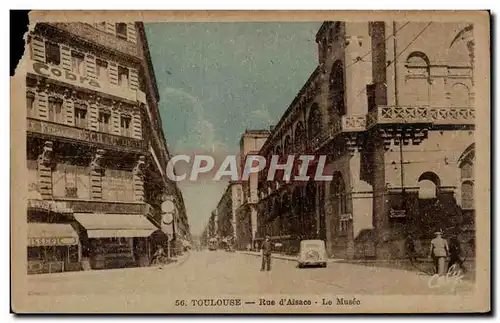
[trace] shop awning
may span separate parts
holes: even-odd
[[[87,231],[88,238],[105,238],[124,237],[128,238],[137,237],[149,237],[155,230],[159,229],[144,216],[139,214],[106,214],[84,213],[75,213],[74,217]]]
[[[47,246],[54,246],[77,245],[79,241],[78,235],[74,230],[70,224],[50,223],[28,223],[28,247]]]

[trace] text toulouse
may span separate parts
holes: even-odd
[[[167,175],[169,179],[176,182],[186,180],[188,175],[189,171],[182,174],[177,174],[180,168],[174,168],[176,164],[187,163],[191,168],[189,176],[189,181],[197,181],[199,174],[206,174],[215,170],[215,174],[212,179],[216,181],[225,176],[229,176],[233,180],[248,180],[251,173],[258,173],[266,168],[267,162],[266,157],[255,155],[247,156],[245,160],[241,174],[236,155],[228,155],[218,167],[216,167],[214,158],[208,155],[195,155],[193,159],[187,155],[176,155],[171,158],[167,165]],[[326,155],[319,156],[307,155],[299,155],[297,158],[293,155],[288,156],[286,163],[279,163],[283,156],[273,155],[270,161],[267,174],[267,181],[273,181],[279,172],[283,180],[288,181],[292,180],[297,181],[307,181],[311,178],[310,174],[314,174],[314,181],[332,181],[332,175],[324,175],[324,170],[326,159]]]

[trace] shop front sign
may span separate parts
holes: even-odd
[[[389,215],[390,218],[405,218],[406,216],[406,211],[401,209],[391,209]]]
[[[146,214],[146,204],[140,203],[122,203],[102,202],[80,201],[70,201],[72,202],[67,202],[76,214],[77,212],[90,213],[99,213],[122,214],[129,214],[133,213],[140,214]]]
[[[66,246],[73,245],[77,244],[77,239],[74,237],[32,237],[28,238],[28,246],[30,247],[51,246]]]
[[[80,86],[85,85],[98,89],[101,87],[98,81],[94,79],[88,77],[77,75],[67,70],[62,69],[55,66],[50,65],[40,62],[32,62],[32,68],[35,73],[42,76],[55,79],[60,79],[68,83]]]
[[[70,208],[68,206],[65,202],[58,202],[50,200],[28,200],[28,208],[31,209],[35,209],[44,210],[49,212],[62,213],[73,213],[73,210]]]

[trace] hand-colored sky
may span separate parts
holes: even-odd
[[[317,62],[315,35],[322,23],[274,23],[261,22],[257,23],[153,23],[145,26],[160,95],[160,112],[171,154],[183,151],[204,151],[214,149],[216,153],[238,153],[240,136],[247,129],[264,129],[277,122],[316,66]],[[228,182],[206,182],[180,182],[179,186],[183,193],[192,234],[200,234],[207,222],[210,213],[216,206]]]

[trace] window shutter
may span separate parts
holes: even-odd
[[[46,58],[45,51],[45,44],[43,39],[36,37],[32,39],[32,58],[37,61],[44,62],[45,64],[45,56]]]
[[[71,71],[72,64],[71,59],[71,52],[70,48],[66,46],[62,46],[61,49],[61,57],[62,67],[67,70]]]
[[[130,88],[133,90],[137,90],[139,86],[138,85],[138,76],[137,69],[131,68],[129,69],[130,81]]]
[[[98,129],[98,108],[97,103],[98,102],[94,101],[90,103],[89,112],[89,129],[95,131],[99,130]]]
[[[132,121],[132,137],[138,139],[142,139],[142,134],[141,119],[140,114],[141,113],[137,112],[133,114]]]
[[[116,108],[112,110],[111,119],[111,129],[112,133],[116,135],[120,135],[120,115],[117,108],[116,110]]]
[[[38,115],[40,119],[44,120],[48,120],[48,97],[46,92],[40,91],[38,94],[38,101],[37,99],[38,107]]]
[[[106,22],[106,32],[114,34],[116,34],[116,30],[115,25],[114,23]]]
[[[90,55],[86,55],[85,58],[86,77],[96,78],[96,60],[94,56]]]
[[[110,62],[109,65],[109,73],[110,83],[116,85],[118,84],[118,72],[116,63],[112,62]]]
[[[135,23],[131,22],[133,23],[127,23],[127,40],[131,42],[136,43],[137,41],[136,36]]]
[[[73,126],[74,126],[75,122],[74,121],[74,104],[73,100],[69,99],[65,99],[67,100],[64,100],[62,108],[63,108],[63,112],[65,120],[64,122],[68,125]]]

